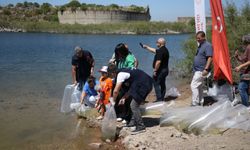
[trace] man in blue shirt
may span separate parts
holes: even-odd
[[[212,47],[210,43],[206,41],[206,37],[204,32],[203,31],[199,31],[196,35],[196,39],[199,44],[195,57],[194,56],[193,73],[194,73],[193,78],[191,83],[192,97],[192,102],[191,104],[192,106],[203,105],[204,100],[203,95],[202,85],[204,80],[208,74],[210,70],[210,66],[212,62],[213,51]]]

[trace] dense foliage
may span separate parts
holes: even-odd
[[[60,24],[57,22],[39,21],[41,22],[27,21],[8,21],[8,22],[0,20],[0,28],[22,29],[26,31],[27,32],[42,32],[61,33],[65,33],[86,34],[164,34],[168,33],[172,31],[179,33],[187,33],[192,32],[191,28],[184,24],[180,23],[174,23],[168,22],[170,23],[162,22],[134,22],[118,23],[108,24],[110,23],[96,24],[92,24],[84,25],[76,24],[72,25],[68,24]]]
[[[62,12],[63,11],[67,9],[71,9],[72,11],[76,11],[78,9],[85,11],[86,10],[104,10],[108,11],[113,10],[120,10],[127,11],[140,12],[144,12],[148,10],[143,7],[138,6],[134,5],[131,5],[127,7],[116,5],[118,4],[111,4],[106,6],[102,5],[90,4],[82,3],[82,5],[79,1],[75,0],[70,1],[68,4],[66,4],[64,5],[59,8]]]
[[[132,5],[128,7],[124,7],[113,4],[106,6],[101,5],[80,3],[75,0],[73,0],[68,3],[62,6],[53,6],[48,3],[39,4],[30,2],[18,3],[16,5],[10,4],[4,7],[0,7],[0,28],[17,29],[21,29],[28,32],[42,32],[65,33],[69,33],[92,34],[165,34],[171,31],[183,33],[192,32],[193,30],[192,26],[186,24],[174,22],[175,23],[165,22],[134,22],[120,23],[108,24],[110,23],[102,24],[97,24],[83,25],[77,24],[73,25],[65,24],[59,24],[57,12],[67,10],[65,9],[70,9],[71,11],[75,11],[79,9],[84,10],[94,9],[95,10],[117,10],[136,11],[140,12],[146,10],[142,7]]]
[[[5,7],[1,7],[0,10],[0,20],[7,22],[13,21],[47,21],[58,22],[58,18],[57,14],[58,8],[51,5],[52,4],[46,3],[41,4],[29,2],[24,1],[26,2],[22,3],[18,3],[14,6],[13,4],[10,4]]]

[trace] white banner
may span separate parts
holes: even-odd
[[[204,31],[206,34],[206,24],[205,9],[205,0],[194,0],[195,17],[195,21],[196,33],[199,31]]]

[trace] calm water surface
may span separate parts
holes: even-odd
[[[127,43],[130,49],[139,61],[139,68],[151,75],[153,55],[149,52],[140,48],[138,43],[141,42],[149,45],[155,48],[157,38],[162,37],[158,35],[83,35],[61,34],[35,33],[0,33],[0,113],[0,149],[53,149],[57,148],[62,149],[88,149],[87,143],[99,141],[100,133],[98,129],[92,129],[84,127],[84,122],[78,122],[74,114],[70,114],[66,115],[59,112],[60,105],[65,85],[71,84],[71,58],[74,47],[78,45],[88,50],[93,54],[96,64],[95,70],[98,70],[102,65],[106,64],[112,55],[114,48],[117,44],[122,42]],[[182,44],[190,35],[162,35],[167,41],[167,46],[170,52],[170,67],[174,67],[174,63],[185,57],[182,51]],[[96,77],[99,77],[98,72],[95,72]]]

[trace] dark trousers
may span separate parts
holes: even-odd
[[[132,114],[130,107],[130,104],[132,99],[130,96],[129,98],[125,100],[125,104],[123,105],[118,105],[120,100],[121,100],[121,96],[122,97],[120,94],[117,98],[115,106],[115,110],[116,112],[117,118],[121,118],[124,119],[129,122],[131,118]]]
[[[78,89],[80,91],[82,91],[85,83],[87,79],[88,78],[84,79],[79,79],[77,80],[78,84],[77,90]]]
[[[135,128],[141,127],[145,127],[144,123],[143,123],[141,114],[139,106],[140,106],[140,103],[136,102],[133,98],[130,104],[130,105],[132,112],[132,117],[130,123],[131,124],[133,124],[137,127]]]
[[[158,73],[156,77],[153,77],[154,81],[154,87],[157,100],[158,101],[164,101],[164,97],[166,92],[166,83],[165,85],[166,78],[168,74],[168,69],[163,69],[162,71]]]

